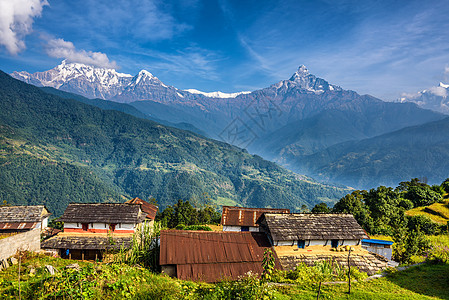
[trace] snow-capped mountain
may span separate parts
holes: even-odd
[[[88,98],[98,98],[112,100],[119,102],[129,102],[151,100],[159,102],[188,99],[194,99],[199,97],[220,98],[234,98],[242,94],[246,94],[251,92],[228,93],[216,92],[207,93],[192,89],[184,90],[179,90],[171,86],[166,85],[155,76],[146,70],[142,70],[135,76],[128,74],[120,73],[113,69],[102,68],[98,68],[79,63],[68,63],[64,60],[61,64],[50,70],[42,72],[37,72],[32,74],[25,71],[10,73],[12,77],[37,86],[51,87],[65,91],[79,94]]]
[[[330,84],[325,80],[317,77],[309,72],[305,65],[301,65],[296,72],[292,75],[290,79],[281,81],[273,86],[277,89],[285,89],[298,88],[303,90],[306,92],[311,92],[316,94],[320,94],[326,91],[342,91],[341,87],[334,85]]]
[[[47,86],[78,94],[90,98],[97,98],[108,99],[120,92],[130,83],[133,76],[128,74],[120,73],[113,69],[101,68],[97,68],[83,64],[77,63],[68,63],[64,60],[60,65],[50,70],[42,72],[38,72],[31,74],[25,71],[19,72],[13,72],[10,76],[23,81],[38,86]]]
[[[205,92],[194,89],[186,89],[188,90],[183,90],[192,94],[199,94],[207,97],[214,98],[234,98],[238,96],[243,94],[247,94],[251,93],[250,91],[246,91],[234,93],[225,93],[220,91],[212,92]]]
[[[415,94],[403,94],[401,98],[397,100],[400,102],[411,102],[415,103],[420,107],[432,110],[446,114],[449,114],[449,84],[445,84],[440,82],[438,86],[435,86],[425,90],[419,92]]]

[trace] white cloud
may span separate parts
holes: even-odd
[[[25,43],[22,39],[32,31],[33,18],[40,16],[44,6],[49,5],[47,0],[0,0],[0,45],[3,45],[9,53],[16,54],[25,48]]]
[[[81,63],[97,67],[110,68],[117,68],[117,65],[115,61],[110,61],[106,54],[100,52],[96,52],[81,50],[77,50],[72,42],[66,41],[62,39],[50,39],[46,47],[46,52],[49,56],[57,58],[62,58],[68,60],[66,62]]]
[[[429,90],[431,93],[437,96],[444,97],[444,98],[447,97],[447,91],[444,87],[438,86],[434,86],[436,87],[431,87]]]

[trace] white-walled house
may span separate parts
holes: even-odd
[[[121,203],[114,204],[106,203],[82,204],[72,204],[68,205],[64,213],[59,220],[64,222],[64,227],[63,232],[42,242],[42,248],[56,250],[62,258],[83,259],[101,259],[105,250],[116,250],[122,247],[127,247],[131,244],[133,234],[142,223],[146,221],[152,224],[153,219],[149,218],[147,213],[141,210],[141,204]]]
[[[4,233],[21,232],[28,231],[34,229],[40,229],[41,231],[48,226],[48,219],[51,214],[48,210],[44,205],[36,205],[34,206],[4,206],[0,207],[0,233]]]
[[[353,246],[357,246],[361,245],[361,240],[368,237],[364,231],[351,214],[284,214],[266,213],[261,216],[257,222],[260,226],[260,230],[267,233],[273,246],[297,246],[297,248],[304,249],[310,246],[320,246],[334,248],[346,245]]]

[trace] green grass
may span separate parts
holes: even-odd
[[[442,203],[435,203],[431,205],[424,207],[418,207],[407,211],[406,214],[407,215],[411,216],[422,215],[429,217],[433,222],[438,223],[444,225],[446,225],[449,220],[449,200],[447,200]]]
[[[41,256],[30,256],[23,260],[21,267],[21,291],[22,299],[160,299],[229,299],[229,289],[233,288],[246,295],[251,295],[254,300],[258,294],[251,294],[251,290],[261,289],[256,281],[244,281],[240,284],[212,284],[198,283],[173,279],[160,275],[154,274],[145,269],[123,265],[84,262]],[[431,264],[427,263],[404,271],[393,272],[381,279],[352,283],[351,295],[347,294],[348,284],[328,285],[322,285],[320,299],[449,299],[449,264]],[[271,299],[316,299],[318,284],[312,284],[308,286],[295,285],[287,286],[270,286],[266,288]],[[18,264],[0,273],[0,299],[18,299]],[[77,262],[82,268],[80,274],[70,271],[64,271],[64,266]],[[44,270],[47,263],[59,270],[56,275],[52,276]],[[37,269],[36,275],[30,275],[30,267]],[[244,299],[251,299],[249,296]]]

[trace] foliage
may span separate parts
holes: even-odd
[[[262,264],[263,272],[261,278],[261,282],[266,282],[271,280],[275,265],[275,259],[272,250],[268,247],[264,252],[264,254]]]
[[[415,255],[420,255],[430,248],[430,243],[422,233],[419,229],[411,231],[407,230],[403,227],[399,227],[395,232],[393,239],[394,240],[393,249],[393,259],[401,264],[407,264],[412,262],[412,257]]]
[[[427,235],[431,235],[439,233],[439,228],[438,224],[435,223],[431,221],[431,219],[426,216],[422,215],[418,215],[414,216],[408,217],[408,222],[407,226],[410,231],[416,231],[420,230],[421,231],[425,234]]]
[[[193,207],[189,201],[178,200],[178,202],[172,206],[169,206],[161,212],[158,212],[156,219],[157,221],[161,221],[163,227],[170,228],[175,228],[178,226],[185,226],[207,224],[218,224],[221,220],[221,214],[214,209],[211,205],[202,205],[202,207],[198,208]],[[176,228],[179,229],[185,229],[183,228]]]
[[[54,228],[56,229],[63,230],[64,224],[64,222],[60,221],[59,222],[59,218],[54,218],[56,219],[52,219],[48,224],[48,227]]]
[[[149,222],[145,222],[139,226],[133,235],[132,245],[130,249],[120,249],[120,252],[114,255],[114,261],[117,263],[125,263],[130,265],[134,265],[138,264],[147,268],[154,272],[160,271],[159,260],[159,246],[158,239],[160,235],[161,225],[156,221],[152,227]]]
[[[175,228],[175,229],[182,230],[192,230],[209,231],[214,231],[209,226],[205,225],[189,225],[187,226],[183,224],[178,224]]]
[[[327,205],[326,203],[322,202],[318,204],[317,204],[312,208],[311,212],[314,213],[330,213],[331,211],[331,210]]]

